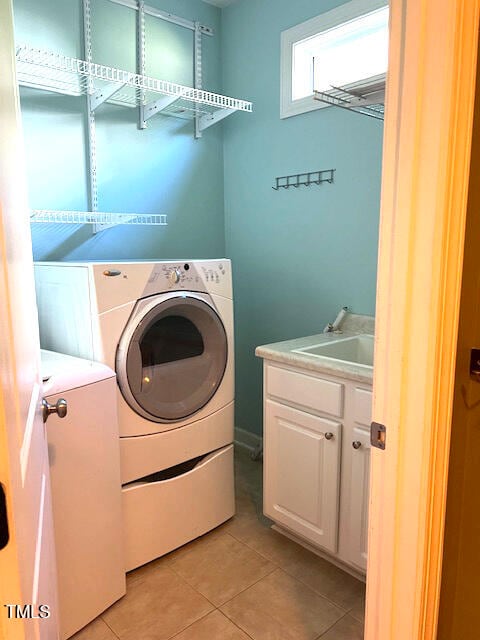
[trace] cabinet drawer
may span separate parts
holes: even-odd
[[[360,388],[355,388],[353,397],[354,401],[354,420],[359,424],[369,426],[371,422],[372,404],[372,391]]]
[[[233,466],[233,444],[208,455],[191,470],[178,476],[163,480],[150,482],[140,481],[127,484],[122,488],[123,526],[126,570],[129,571],[167,553],[213,529],[234,515],[235,509]]]
[[[309,408],[324,412],[340,418],[343,414],[343,407],[344,385],[338,383],[297,372],[287,370],[267,364],[266,371],[266,393],[279,399]]]

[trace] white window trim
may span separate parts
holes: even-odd
[[[351,0],[351,1],[282,32],[281,39],[280,84],[280,118],[285,118],[323,108],[329,105],[313,99],[313,95],[296,100],[292,100],[292,61],[293,45],[299,41],[314,36],[321,32],[362,16],[367,13],[386,6],[389,3],[385,0]]]

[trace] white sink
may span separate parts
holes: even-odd
[[[319,358],[324,358],[329,360],[353,364],[367,368],[373,368],[374,338],[372,335],[361,334],[353,337],[343,338],[293,350],[294,352]]]

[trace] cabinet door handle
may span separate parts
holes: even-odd
[[[333,439],[334,435],[334,434],[330,432],[326,432],[328,433],[325,433],[325,439],[329,440]]]
[[[50,415],[53,413],[57,414],[59,418],[64,418],[67,414],[68,409],[66,399],[60,398],[55,404],[51,404],[43,397],[42,404],[42,410],[43,422],[45,423]]]
[[[362,443],[359,441],[353,441],[352,443],[352,447],[357,450],[362,446]]]

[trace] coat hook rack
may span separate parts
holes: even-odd
[[[278,190],[282,188],[287,189],[291,187],[310,186],[314,184],[319,185],[326,182],[332,184],[334,181],[334,177],[335,169],[331,169],[327,170],[324,170],[302,173],[279,177],[275,177],[276,184],[272,187],[274,190]]]

